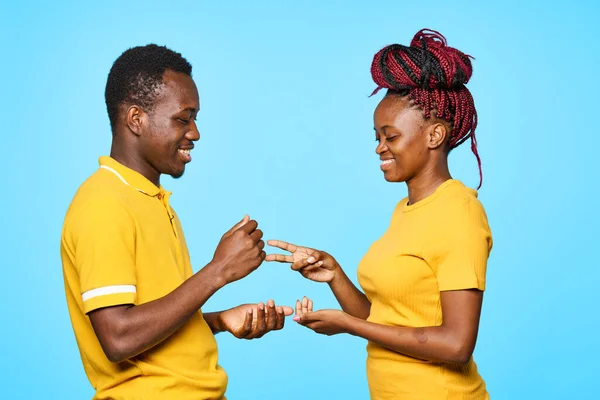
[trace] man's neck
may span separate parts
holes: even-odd
[[[160,173],[149,164],[144,161],[133,152],[129,151],[123,151],[122,147],[113,145],[111,148],[110,157],[114,159],[121,164],[141,174],[156,186],[160,188]]]

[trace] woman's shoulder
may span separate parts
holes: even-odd
[[[472,224],[480,226],[484,226],[489,230],[487,216],[484,206],[478,196],[478,192],[474,189],[468,187],[458,180],[453,180],[440,197],[438,204],[441,212],[445,215],[449,224],[462,226]]]
[[[458,208],[475,208],[483,211],[484,208],[478,196],[478,191],[465,185],[462,181],[453,179],[447,187],[440,197],[447,206],[455,206]]]

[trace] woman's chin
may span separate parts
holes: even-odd
[[[384,179],[388,182],[394,182],[399,183],[404,182],[407,180],[397,174],[392,173],[392,171],[385,171],[384,174]]]

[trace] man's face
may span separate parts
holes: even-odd
[[[196,86],[192,78],[188,75],[167,70],[163,77],[163,83],[156,98],[153,110],[147,114],[148,120],[142,142],[144,156],[149,164],[160,174],[166,174],[178,179],[183,175],[186,164],[191,161],[190,151],[195,146],[193,142],[199,140],[200,136],[196,124],[195,119],[199,109],[199,98]]]

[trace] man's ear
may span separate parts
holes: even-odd
[[[140,136],[142,133],[144,125],[148,123],[147,120],[147,115],[139,106],[135,105],[131,105],[126,112],[126,121],[127,125],[132,132],[137,135]]]

